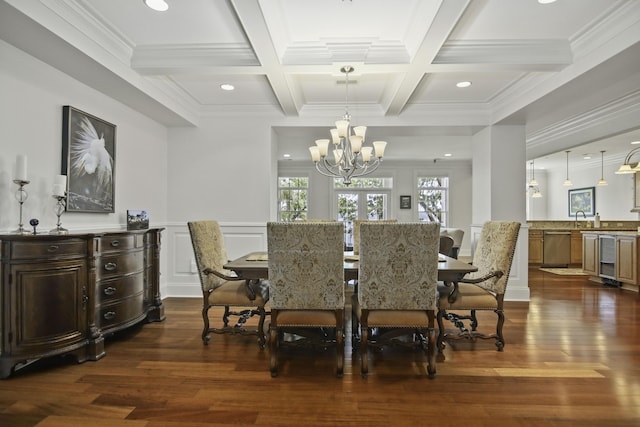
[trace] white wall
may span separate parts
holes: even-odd
[[[573,189],[591,187],[595,187],[596,210],[600,215],[602,220],[639,220],[639,214],[631,211],[634,201],[634,174],[628,174],[618,175],[614,173],[620,165],[612,164],[604,164],[602,173],[601,166],[570,170],[569,177],[574,185],[568,187],[563,185],[566,175],[566,168],[535,172],[535,177],[539,184],[543,197],[539,199],[529,199],[528,220],[567,220],[575,218],[569,215],[568,208],[568,190]],[[596,186],[603,172],[608,186]]]
[[[19,221],[19,206],[14,196],[17,186],[12,182],[15,171],[15,160],[19,153],[28,157],[28,178],[31,182],[25,188],[29,196],[23,206],[23,222],[28,227],[29,218],[38,218],[40,222],[38,230],[46,231],[55,227],[57,218],[54,212],[55,201],[51,195],[54,176],[60,174],[62,145],[62,106],[70,105],[116,125],[115,170],[115,213],[63,213],[62,226],[70,230],[126,228],[126,209],[144,209],[149,211],[151,226],[163,226],[167,219],[167,135],[166,128],[145,116],[82,84],[64,74],[0,40],[0,128],[2,132],[0,143],[0,233],[6,233],[16,229]],[[161,267],[165,265],[163,252]]]

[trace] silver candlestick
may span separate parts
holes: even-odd
[[[50,230],[49,234],[68,234],[68,230],[62,227],[60,218],[65,209],[66,205],[66,196],[54,195],[53,196],[57,201],[56,205],[57,225],[55,229]]]
[[[31,182],[27,180],[16,179],[12,181],[19,186],[18,190],[16,191],[15,196],[19,203],[19,228],[11,232],[14,234],[31,234],[31,232],[25,229],[24,229],[22,220],[23,212],[23,206],[24,202],[28,199],[28,194],[23,187]]]

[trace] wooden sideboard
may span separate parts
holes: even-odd
[[[159,259],[162,228],[142,230],[77,233],[62,235],[0,235],[0,327],[2,334],[0,345],[0,378],[6,378],[15,371],[41,358],[70,353],[80,362],[101,359],[104,355],[104,336],[144,321],[155,322],[164,320],[164,311],[159,290]]]

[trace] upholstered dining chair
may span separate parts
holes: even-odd
[[[353,234],[353,250],[355,255],[359,255],[360,241],[360,225],[364,223],[371,223],[369,222],[378,223],[397,223],[397,219],[370,220],[364,219],[360,220],[359,218],[354,221]]]
[[[361,234],[357,294],[352,297],[352,330],[359,333],[359,337],[354,333],[354,345],[357,349],[358,337],[361,356],[361,373],[365,378],[368,374],[369,346],[381,347],[387,345],[408,345],[422,349],[427,354],[427,371],[430,379],[436,376],[436,364],[435,311],[437,307],[438,252],[439,246],[439,223],[374,223],[360,224]],[[398,338],[408,336],[411,340],[399,340]]]
[[[266,335],[264,329],[264,323],[266,314],[265,307],[269,297],[268,282],[264,280],[243,280],[235,276],[231,276],[232,272],[223,269],[223,265],[228,261],[223,238],[218,222],[210,220],[188,222],[191,239],[202,290],[203,300],[202,314],[204,325],[202,333],[203,344],[207,345],[210,340],[210,333],[222,334],[227,333],[247,335],[257,335],[260,347],[264,349],[266,342]],[[215,306],[225,307],[222,318],[223,328],[210,327],[209,309]],[[244,325],[248,319],[255,315],[259,316],[257,329],[247,329]],[[235,325],[229,325],[229,316],[237,316],[238,320]],[[240,308],[232,310],[232,306]]]
[[[446,283],[439,286],[439,306],[437,318],[439,328],[438,347],[441,352],[445,348],[444,340],[465,338],[473,340],[477,338],[489,339],[495,338],[498,351],[502,351],[505,344],[503,335],[504,315],[503,308],[504,298],[518,237],[520,226],[520,222],[496,221],[489,221],[484,223],[473,256],[472,264],[478,268],[477,272],[469,273],[457,284]],[[478,322],[476,314],[477,310],[490,310],[495,312],[497,316],[496,333],[486,334],[477,330]],[[459,329],[459,333],[453,335],[445,332],[443,319],[449,320]],[[451,286],[458,286],[452,290]]]
[[[453,253],[452,252],[454,244],[454,240],[451,236],[447,235],[444,235],[440,234],[439,239],[439,252],[440,254],[452,257]]]
[[[280,348],[286,345],[305,345],[327,347],[336,345],[336,373],[339,378],[343,375],[344,357],[344,311],[345,303],[344,280],[343,241],[344,225],[340,222],[314,222],[298,223],[268,222],[267,226],[268,258],[271,319],[269,331],[270,371],[273,377],[278,376]],[[284,332],[293,334],[300,339],[284,341]]]

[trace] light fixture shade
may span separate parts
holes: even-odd
[[[375,152],[375,156],[378,158],[382,158],[384,154],[385,148],[388,142],[384,141],[375,141],[374,140],[373,145]]]
[[[366,147],[362,147],[361,151],[362,159],[365,162],[369,162],[371,159],[373,148],[368,146],[364,146]]]
[[[347,134],[349,125],[349,121],[345,120],[341,120],[335,122],[339,137],[347,137]]]
[[[565,186],[571,186],[573,185],[571,181],[572,180],[566,179],[563,184]]]
[[[532,186],[537,186],[538,184],[536,179],[534,178],[530,180],[529,185]]]
[[[320,152],[318,146],[310,146],[309,149],[312,159],[312,161],[317,163],[318,162],[320,161]]]
[[[329,139],[319,139],[315,141],[317,146],[318,147],[320,156],[323,157],[327,155],[328,151]]]
[[[537,189],[533,192],[532,198],[542,198],[542,196],[541,192]]]
[[[353,153],[358,153],[361,151],[362,145],[362,137],[357,135],[353,135],[349,138],[351,146],[351,149]]]
[[[362,143],[366,142],[365,141],[365,135],[367,127],[365,126],[358,126],[353,128],[355,135],[363,137],[362,138]]]
[[[598,181],[597,185],[600,186],[604,186],[608,185],[607,181],[603,178],[602,178]]]
[[[626,174],[635,173],[635,172],[631,166],[632,165],[626,164],[622,164],[616,172],[615,170],[615,174]]]
[[[332,141],[334,145],[339,145],[340,143],[340,137],[338,133],[338,129],[334,128],[335,129],[330,129],[330,132],[332,137]]]

